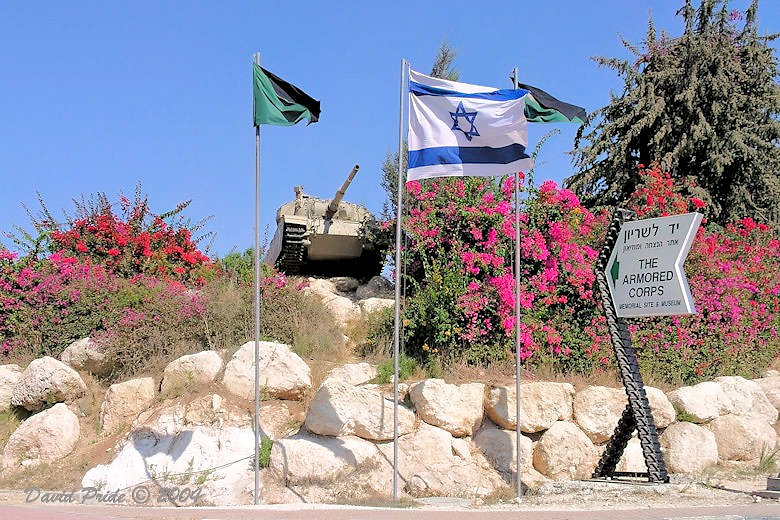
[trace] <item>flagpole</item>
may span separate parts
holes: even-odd
[[[515,342],[516,364],[516,462],[517,466],[516,471],[516,497],[519,503],[522,494],[521,483],[521,431],[520,427],[521,397],[521,369],[520,346],[520,335],[519,331],[520,319],[520,284],[519,280],[520,276],[520,192],[519,188],[520,180],[520,176],[517,172],[514,185],[515,211],[515,298]],[[518,76],[519,72],[516,66],[513,71],[513,87],[517,90],[519,81]]]
[[[255,222],[254,233],[255,237],[254,248],[254,307],[254,422],[254,506],[259,504],[259,456],[260,434],[259,415],[260,403],[259,380],[259,349],[260,327],[260,219],[260,126],[255,124]],[[254,61],[259,67],[260,61],[260,53],[254,53]]]
[[[403,208],[403,126],[404,106],[406,59],[401,59],[401,75],[399,99],[399,124],[397,197],[396,235],[395,258],[395,303],[393,356],[394,364],[393,399],[394,404],[393,419],[393,502],[398,502],[398,405],[399,353],[400,325],[401,259],[401,232],[402,221],[401,217]]]

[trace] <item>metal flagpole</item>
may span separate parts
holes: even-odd
[[[515,207],[515,299],[515,336],[516,370],[516,462],[517,466],[516,471],[516,497],[519,502],[522,494],[521,483],[521,433],[520,424],[521,400],[521,389],[520,385],[521,379],[520,336],[519,332],[520,318],[520,285],[519,281],[520,275],[520,192],[519,188],[520,180],[520,176],[517,172],[514,185]],[[518,69],[516,66],[513,71],[513,85],[516,90],[518,87]]]
[[[393,502],[398,502],[398,405],[399,353],[400,325],[401,265],[401,230],[403,202],[403,129],[405,82],[406,59],[401,60],[401,75],[399,101],[399,127],[397,205],[395,265],[395,307],[393,356],[394,364],[394,378],[393,399],[394,403],[393,420]]]
[[[256,147],[255,160],[255,223],[254,232],[255,236],[254,251],[254,392],[255,396],[254,411],[254,503],[256,506],[259,502],[259,454],[260,434],[259,417],[260,403],[259,380],[259,349],[260,325],[260,224],[260,126],[255,124],[255,143]],[[259,67],[260,61],[260,53],[254,53],[254,61]]]

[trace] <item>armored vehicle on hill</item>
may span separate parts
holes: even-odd
[[[367,278],[379,274],[383,264],[383,256],[377,247],[364,238],[361,232],[364,224],[374,218],[365,207],[341,200],[360,167],[356,164],[345,181],[332,199],[322,199],[305,194],[302,186],[294,187],[295,199],[282,205],[278,210],[276,218],[277,228],[266,257],[266,262],[289,275],[298,274],[332,276],[350,276],[358,278]]]

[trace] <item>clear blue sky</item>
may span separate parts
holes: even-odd
[[[380,166],[387,152],[397,149],[399,61],[405,56],[416,70],[428,73],[435,51],[445,36],[457,50],[462,82],[509,87],[509,71],[518,65],[522,82],[536,85],[564,100],[593,109],[608,103],[610,89],[619,89],[621,84],[612,71],[598,68],[590,59],[594,55],[626,56],[618,35],[637,43],[644,35],[650,10],[658,26],[677,36],[682,22],[673,15],[683,0],[625,0],[521,2],[470,1],[400,2],[156,2],[0,2],[0,230],[8,231],[13,223],[30,227],[21,204],[36,208],[36,189],[53,211],[72,207],[70,198],[99,191],[130,194],[140,180],[155,211],[166,211],[182,200],[195,199],[187,213],[195,219],[214,214],[208,229],[217,232],[214,252],[221,254],[253,244],[254,132],[251,122],[251,55],[259,50],[264,66],[323,101],[321,122],[311,126],[262,128],[262,225],[273,235],[276,206],[293,197],[292,186],[303,183],[308,193],[330,198],[355,162],[362,167],[346,198],[378,211],[385,195],[379,186]],[[558,125],[563,131],[546,144],[537,168],[537,179],[561,180],[573,172],[567,151],[573,147],[574,126]],[[780,32],[780,1],[763,0],[760,11],[762,32]],[[529,133],[530,147],[553,125],[535,125]],[[731,6],[744,10],[748,0],[735,0]]]

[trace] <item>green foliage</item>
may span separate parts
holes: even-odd
[[[777,469],[777,457],[780,452],[780,449],[772,449],[765,445],[762,448],[756,468],[757,471],[763,473],[771,472]]]
[[[411,357],[403,355],[400,355],[398,360],[399,366],[399,380],[406,380],[410,378],[418,368],[417,360]],[[394,372],[394,365],[393,360],[385,360],[387,361],[380,362],[377,367],[377,376],[373,381],[379,384],[387,383],[391,382]]]
[[[273,445],[273,440],[267,437],[262,437],[258,455],[260,468],[268,468],[270,464],[270,458],[271,452]]]
[[[637,167],[656,161],[675,178],[694,181],[687,194],[707,200],[709,217],[723,224],[741,216],[753,216],[765,222],[779,222],[780,171],[780,120],[780,87],[777,83],[777,61],[770,43],[777,35],[758,36],[758,1],[754,0],[744,14],[729,10],[727,0],[702,0],[696,10],[687,0],[680,11],[685,23],[684,33],[675,39],[662,32],[659,37],[651,19],[643,46],[623,43],[635,57],[634,61],[599,57],[598,64],[613,69],[624,81],[623,91],[597,112],[597,123],[575,141],[575,153],[578,170],[567,182],[589,205],[606,206],[619,204],[628,199],[639,183]]]
[[[676,417],[678,422],[685,422],[696,423],[697,421],[696,417],[689,413],[685,411],[677,411]]]

